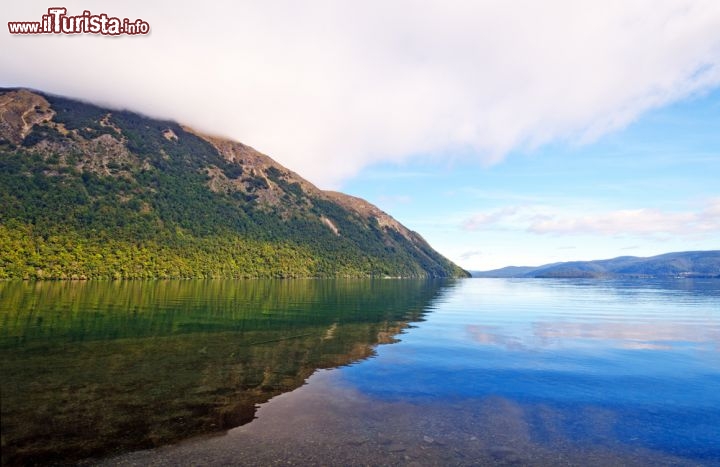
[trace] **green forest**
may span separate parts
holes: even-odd
[[[380,227],[374,219],[367,219],[333,202],[304,192],[300,185],[289,180],[280,166],[245,174],[242,165],[227,161],[212,144],[173,122],[154,120],[126,111],[113,111],[64,98],[43,95],[55,113],[51,120],[36,124],[18,145],[3,137],[0,145],[0,279],[133,279],[146,278],[398,276],[409,277],[441,277],[467,274],[424,243],[411,241],[396,230]],[[217,193],[208,188],[208,168],[219,169],[228,181],[242,180],[251,189]],[[260,204],[257,193],[272,188],[282,193],[281,205]],[[342,234],[334,233],[319,221],[321,217],[330,219]]]

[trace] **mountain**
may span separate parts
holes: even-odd
[[[720,278],[720,250],[710,251],[676,252],[646,258],[627,256],[604,260],[554,263],[537,267],[509,267],[488,271],[472,271],[473,277],[515,277],[538,278],[643,278],[666,277],[709,277]]]
[[[28,89],[0,89],[0,278],[49,279],[188,277],[316,277],[365,276],[440,277],[469,275],[430,247],[424,239],[372,204],[345,194],[321,190],[267,156],[241,143],[206,135],[175,122],[152,119],[129,111],[109,109]]]
[[[532,267],[512,266],[508,266],[500,269],[485,271],[471,271],[472,278],[473,277],[506,278],[516,277],[520,277],[536,268]]]

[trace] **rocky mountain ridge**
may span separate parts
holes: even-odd
[[[462,276],[468,274],[434,251],[420,235],[411,231],[382,210],[361,199],[337,192],[324,191],[246,144],[207,135],[171,121],[154,120],[125,110],[106,109],[90,104],[25,89],[1,89],[0,94],[0,163],[4,168],[0,186],[0,198],[8,208],[0,216],[4,228],[0,232],[0,278],[184,277],[427,276],[431,277]],[[61,249],[65,258],[43,259],[49,237],[66,237]],[[120,249],[132,257],[144,256],[141,262],[119,258],[111,251],[100,251],[107,239],[122,240]],[[116,266],[101,268],[81,250],[71,246],[79,242]],[[17,236],[29,236],[29,241],[19,242]],[[242,267],[238,263],[254,263],[256,267]]]

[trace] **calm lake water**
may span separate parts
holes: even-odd
[[[124,465],[720,465],[720,280],[610,281],[468,279],[453,281],[380,280],[182,281],[0,283],[0,367],[2,379],[2,464],[69,463]]]

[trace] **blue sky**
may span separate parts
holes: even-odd
[[[151,33],[139,36],[65,35],[13,35],[6,29],[0,33],[0,86],[23,86],[177,121],[204,132],[237,140],[256,148],[324,189],[339,189],[367,199],[425,237],[438,250],[467,269],[488,269],[510,265],[534,265],[563,260],[607,258],[626,254],[642,256],[680,250],[720,248],[720,142],[720,3],[716,0],[626,0],[615,2],[588,0],[515,0],[508,2],[461,0],[370,0],[347,2],[331,0],[232,0],[202,3],[192,0],[123,1],[64,0],[68,15],[103,14],[147,22]],[[10,21],[39,21],[50,6],[43,0],[8,2],[0,11],[0,25]]]
[[[431,155],[402,164],[380,164],[368,167],[343,185],[344,190],[383,207],[408,227],[421,233],[433,246],[466,268],[482,270],[512,265],[536,265],[560,261],[601,259],[624,255],[647,256],[673,251],[719,249],[720,245],[720,90],[716,89],[649,112],[628,127],[588,144],[558,143],[511,154],[500,163],[488,166],[463,158]],[[555,221],[542,229],[532,229],[534,217],[544,215]],[[585,217],[599,219],[598,224],[577,224]]]

